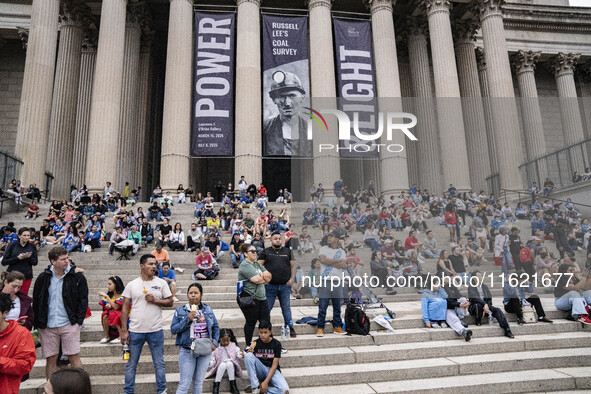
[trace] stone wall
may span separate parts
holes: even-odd
[[[0,49],[0,150],[14,155],[21,94],[25,62],[25,51],[22,49],[21,42],[16,40],[7,40],[6,45]]]

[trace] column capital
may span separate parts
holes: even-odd
[[[404,24],[402,25],[401,34],[403,40],[407,40],[417,36],[425,36],[427,39],[429,35],[429,28],[426,16],[421,15],[416,17],[410,16],[404,18]]]
[[[511,57],[511,64],[517,75],[526,72],[534,72],[537,63],[541,54],[541,51],[534,51],[530,50],[528,51],[522,50],[518,50],[518,52]]]
[[[396,3],[397,0],[364,0],[365,6],[370,9],[370,12],[372,15],[378,12],[385,11],[393,14],[393,7]]]
[[[83,18],[84,18],[90,13],[90,9],[85,3],[80,0],[62,0],[60,5],[60,9],[59,20],[60,25],[74,25],[81,26]]]
[[[503,17],[503,12],[502,8],[505,4],[507,0],[477,0],[474,6],[476,11],[475,13],[480,15],[480,20],[482,21],[487,18],[495,15]]]
[[[140,23],[144,20],[145,16],[145,8],[143,2],[139,3],[132,3],[130,2],[126,9],[126,23],[128,28],[140,28]]]
[[[560,53],[554,57],[550,59],[547,65],[550,71],[553,72],[556,78],[563,75],[568,74],[574,74],[575,67],[581,55],[580,53]]]
[[[317,7],[325,7],[329,9],[333,8],[332,7],[333,0],[308,0],[306,1],[308,8],[309,11]]]
[[[22,47],[26,52],[27,48],[29,35],[29,29],[24,27],[17,27],[17,32],[22,43]]]
[[[82,52],[96,52],[97,48],[98,38],[98,31],[89,27],[90,26],[85,26],[82,44]]]
[[[486,70],[486,61],[484,51],[485,50],[481,47],[476,47],[475,50],[475,54],[478,66],[479,71]]]
[[[452,7],[451,1],[447,0],[420,0],[419,6],[425,11],[427,16],[440,12],[444,12],[449,13]]]
[[[237,7],[238,6],[239,6],[246,3],[252,3],[256,5],[258,7],[260,7],[262,3],[262,0],[236,0]]]
[[[587,83],[591,83],[591,62],[589,62],[584,65],[578,67],[580,77],[583,82]],[[0,37],[0,41],[1,43],[1,39]]]
[[[465,43],[473,44],[476,39],[476,34],[480,28],[480,24],[474,19],[470,19],[466,20],[454,20],[452,23],[452,31],[454,38],[455,44],[467,44]]]

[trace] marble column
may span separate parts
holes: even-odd
[[[578,67],[581,71],[579,72],[580,78],[581,99],[583,103],[583,116],[585,117],[586,127],[585,139],[591,138],[591,63],[588,63],[582,67]]]
[[[479,27],[473,20],[454,23],[455,43],[455,51],[457,59],[459,83],[462,101],[468,157],[470,168],[471,186],[478,191],[487,189],[486,177],[490,175],[490,162],[486,126],[475,51],[475,34]]]
[[[523,160],[519,123],[514,95],[514,89],[505,36],[501,6],[505,3],[505,0],[477,0],[477,8],[480,14],[485,55],[487,66],[487,79],[491,102],[492,117],[495,134],[496,151],[500,185],[500,189],[519,190],[524,187],[519,167]]]
[[[106,182],[115,182],[117,173],[119,121],[121,106],[121,93],[122,85],[125,42],[126,0],[103,0],[101,14],[98,45],[92,96],[86,167],[86,184],[90,192],[97,192],[103,189]]]
[[[543,125],[535,79],[535,68],[542,51],[528,51],[520,50],[512,57],[512,64],[516,74],[519,88],[525,138],[526,155],[528,161],[538,158],[546,153],[545,139]]]
[[[308,0],[310,43],[310,75],[311,97],[322,99],[316,101],[312,100],[312,108],[337,108],[336,95],[336,83],[334,57],[333,36],[331,10],[332,0]],[[338,147],[339,142],[336,133],[327,133],[315,132],[313,136],[314,162],[314,184],[322,183],[326,197],[334,197],[333,183],[341,178],[339,153],[333,150],[320,152],[316,149],[321,144],[331,144]],[[328,130],[337,130],[338,126],[334,116],[326,116]],[[306,185],[307,189],[312,185]]]
[[[138,126],[138,111],[139,107],[138,92],[140,45],[141,34],[140,23],[143,13],[143,4],[130,4],[127,9],[127,17],[125,33],[125,42],[121,99],[121,109],[119,121],[117,178],[114,183],[115,190],[124,191],[125,182],[129,182],[131,188],[137,186],[135,177],[136,169],[137,141],[139,137]]]
[[[236,177],[244,176],[248,183],[257,185],[262,182],[262,108],[261,83],[260,14],[261,0],[237,0],[237,36],[235,109],[235,153],[234,170]]]
[[[374,60],[380,111],[384,113],[393,112],[398,112],[402,109],[400,80],[396,48],[396,42],[393,21],[393,6],[394,0],[368,0],[371,16],[374,56]],[[380,192],[387,196],[394,194],[398,195],[403,190],[407,190],[409,186],[407,163],[407,153],[406,149],[399,153],[392,153],[382,149],[380,153]],[[384,144],[399,144],[405,147],[408,145],[405,135],[401,132],[393,133],[393,138],[390,142],[384,135],[380,142]]]
[[[78,93],[83,32],[81,19],[84,10],[79,2],[65,1],[62,5],[62,12],[60,16],[60,35],[54,86],[52,108],[46,164],[48,170],[54,177],[52,188],[52,198],[68,199],[70,195],[73,149]]]
[[[492,119],[492,112],[490,104],[490,93],[488,87],[486,65],[486,61],[483,48],[477,47],[475,51],[475,54],[477,62],[480,88],[484,112],[484,116],[486,127],[486,135],[489,154],[490,166],[490,171],[487,176],[498,173],[498,167],[496,151],[496,146],[494,138],[494,127]]]
[[[574,77],[574,71],[581,54],[564,53],[560,53],[551,60],[550,67],[555,76],[559,99],[565,144],[566,146],[578,143],[584,139],[584,135],[578,101]]]
[[[469,166],[462,114],[459,85],[450,19],[450,12],[451,4],[449,0],[422,0],[421,5],[426,12],[428,20],[437,106],[444,186],[452,184],[460,191],[467,191],[471,189],[470,185]]]
[[[407,38],[411,79],[414,95],[414,113],[417,117],[417,125],[413,130],[418,139],[417,146],[420,185],[433,193],[438,193],[443,189],[441,167],[441,159],[440,144],[438,136],[436,105],[433,99],[433,88],[427,39],[428,30],[426,18],[407,18]]]
[[[139,72],[138,99],[138,119],[137,124],[138,136],[136,140],[136,172],[135,177],[136,183],[131,187],[141,186],[145,194],[148,188],[147,181],[148,156],[147,153],[151,146],[149,143],[150,117],[150,105],[152,94],[152,78],[151,55],[154,32],[150,31],[145,31],[142,36],[140,49]]]
[[[85,181],[85,175],[88,145],[88,134],[89,128],[92,91],[97,50],[97,42],[98,34],[96,30],[85,29],[81,52],[80,69],[77,99],[77,110],[75,123],[71,175],[71,182],[79,188]]]
[[[176,190],[179,184],[187,184],[189,180],[190,160],[191,116],[192,96],[193,30],[193,17],[192,0],[170,0],[170,9],[166,69],[164,101],[160,177],[161,187],[166,190]]]
[[[408,47],[400,41],[397,46],[397,54],[399,58],[399,73],[400,77],[401,93],[403,104],[403,111],[406,112],[415,114],[414,103],[413,97],[414,97],[410,67],[408,55]],[[418,145],[421,141],[407,141],[405,148],[407,155],[407,168],[409,183],[409,185],[420,184],[420,178],[418,162]]]
[[[45,173],[47,146],[50,124],[52,97],[57,46],[59,11],[59,0],[33,0],[31,11],[31,20],[23,82],[15,149],[15,155],[24,162],[20,176],[23,185],[34,183],[42,190],[45,185]]]

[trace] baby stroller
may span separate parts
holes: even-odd
[[[396,315],[394,311],[389,310],[382,301],[382,299],[375,295],[372,290],[363,284],[363,281],[361,281],[361,286],[359,287],[352,288],[351,303],[357,304],[361,306],[363,311],[365,312],[370,309],[376,308],[384,308],[391,319],[395,319]],[[347,271],[351,278],[354,278],[356,275],[352,268],[348,266]]]

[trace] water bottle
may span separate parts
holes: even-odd
[[[282,325],[281,330],[281,340],[283,341],[285,338],[285,329]]]
[[[122,360],[127,361],[129,360],[129,349],[127,344],[123,345],[123,355]]]
[[[285,328],[285,340],[288,340],[290,337],[290,329],[288,325],[286,325]]]
[[[489,312],[488,316],[489,324],[490,325],[492,326],[493,324],[493,317],[492,312]]]

